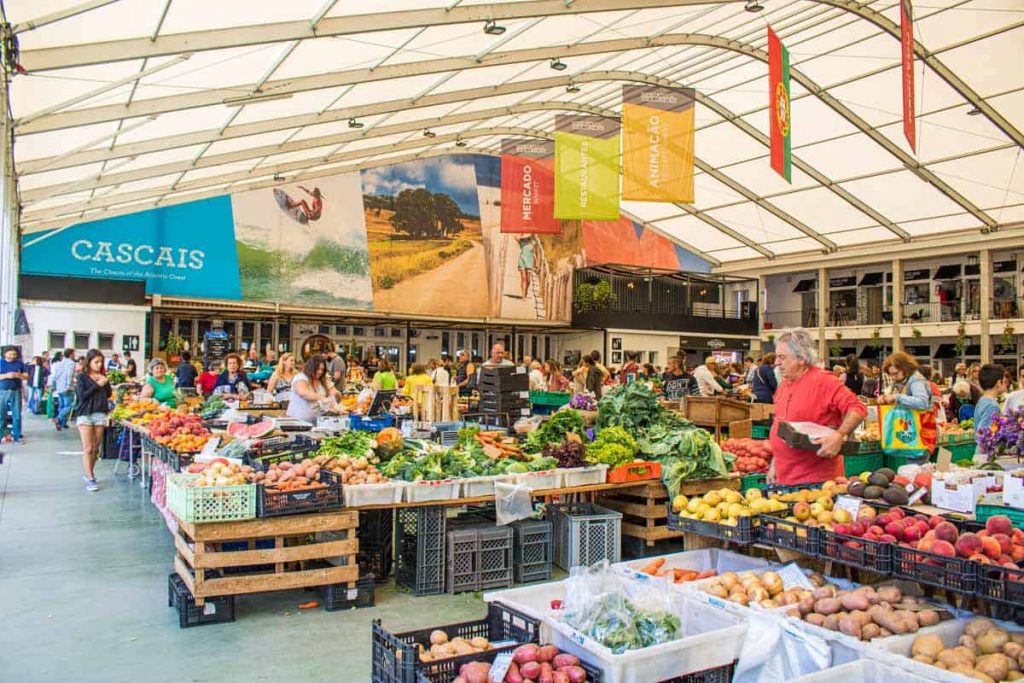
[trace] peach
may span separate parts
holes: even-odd
[[[885,527],[897,519],[897,518],[893,516],[891,512],[887,512],[876,516],[875,523],[880,526]]]
[[[949,522],[943,522],[934,528],[935,534],[937,539],[951,544],[955,543],[959,535],[959,532],[956,526]]]
[[[1003,533],[999,533],[992,536],[999,544],[1003,554],[1009,554],[1012,550],[1013,545],[1009,536]]]
[[[890,514],[894,519],[899,520],[905,518],[906,514],[902,509],[897,507],[890,510]]]
[[[894,544],[898,542],[898,538],[893,535],[887,533],[881,536],[878,540],[885,543],[889,543]]]
[[[938,525],[947,521],[945,518],[940,515],[932,515],[929,520],[929,524],[932,529],[936,528]]]
[[[1016,528],[1014,528],[1011,537],[1012,542],[1016,545],[1024,545],[1024,530]]]
[[[1004,534],[1009,536],[1013,531],[1012,523],[1008,516],[1002,515],[996,515],[989,518],[986,522],[986,529],[991,534]]]
[[[863,547],[863,544],[855,541],[844,541],[841,545],[854,549],[859,549]]]
[[[890,535],[898,539],[902,538],[904,529],[904,527],[902,523],[898,521],[892,521],[884,526],[885,535]]]
[[[956,552],[954,546],[949,542],[942,540],[937,540],[933,546],[931,552],[934,554],[941,555],[945,557],[956,557]]]
[[[922,539],[923,533],[920,527],[916,525],[912,525],[903,530],[903,536],[904,540],[911,542]]]
[[[1002,553],[1002,549],[999,543],[992,536],[982,537],[982,552],[990,558],[994,559],[999,557]]]
[[[972,561],[978,562],[985,565],[991,564],[991,560],[983,554],[977,553],[978,554],[971,555],[968,559]]]
[[[1002,566],[1008,568],[1013,569],[1018,571],[1019,567],[1016,563],[1012,562],[1006,562],[1002,563]]]
[[[872,525],[867,529],[866,534],[869,533],[877,537],[881,536],[886,532],[883,528],[877,525]]]
[[[1019,562],[1024,561],[1024,545],[1015,545],[1012,550],[1011,557],[1015,562]]]
[[[864,525],[860,521],[856,521],[849,525],[849,535],[856,536],[858,537],[863,536],[866,530]],[[1021,547],[1024,549],[1024,546]]]
[[[973,533],[968,532],[960,536],[955,545],[955,549],[960,556],[967,558],[982,551],[982,539]]]
[[[937,541],[934,537],[929,537],[926,535],[917,545],[918,549],[924,552],[931,552],[934,545]]]

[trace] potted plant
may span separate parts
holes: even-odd
[[[966,328],[964,322],[961,321],[957,329],[957,336],[955,346],[957,356],[962,359],[969,344],[969,339],[966,335]]]
[[[167,357],[168,364],[177,364],[181,358],[180,354],[186,349],[187,342],[184,338],[172,333],[167,338],[164,349]]]
[[[617,299],[609,282],[604,280],[600,280],[595,283],[584,282],[577,285],[574,295],[573,305],[576,312],[582,313],[608,309]]]
[[[913,328],[912,329],[912,336],[916,339],[920,339],[923,335],[923,334],[921,330],[915,327]]]
[[[842,339],[842,335],[839,331],[835,333],[835,338],[829,347],[831,356],[837,357],[841,355],[841,349],[840,342]]]
[[[1015,330],[1010,324],[1006,324],[1003,330],[1002,335],[1000,341],[1003,346],[1009,346],[1013,343],[1013,339],[1015,334]]]
[[[873,349],[877,349],[881,348],[882,344],[881,339],[881,332],[880,328],[875,328],[870,339],[866,344],[867,348]]]

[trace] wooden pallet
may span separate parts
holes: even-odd
[[[648,547],[653,547],[657,541],[682,537],[681,533],[669,529],[667,525],[668,510],[667,512],[668,494],[664,484],[660,481],[639,482],[636,486],[600,494],[596,504],[622,513],[621,533],[625,536],[637,538],[645,542]]]
[[[202,605],[208,597],[275,591],[346,583],[353,589],[360,573],[356,562],[358,513],[352,509],[328,512],[243,521],[198,524],[179,521],[174,540],[176,551],[174,567],[194,596],[197,605]],[[248,542],[248,550],[223,551],[223,543]],[[256,540],[273,539],[274,548],[255,550]],[[217,570],[233,570],[239,573],[209,576]],[[344,566],[335,566],[326,562],[343,557]],[[321,537],[317,532],[328,532]]]

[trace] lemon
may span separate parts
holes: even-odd
[[[686,496],[682,495],[677,495],[673,500],[672,507],[673,511],[677,513],[681,511],[688,506],[688,500]]]
[[[760,498],[750,502],[749,508],[752,513],[757,514],[761,514],[770,510],[773,510],[772,503],[775,501],[770,501]]]
[[[756,499],[763,499],[763,495],[761,490],[756,488],[750,488],[744,494],[745,498],[748,502],[752,501]]]
[[[727,515],[730,518],[734,518],[739,517],[740,513],[744,511],[744,506],[737,502],[735,503],[728,504],[728,508]]]
[[[725,501],[732,504],[740,503],[743,499],[742,495],[736,491],[728,491],[724,497]]]
[[[711,506],[714,506],[722,502],[721,496],[715,491],[711,491],[704,495],[703,499],[705,503]]]
[[[703,517],[705,521],[716,522],[720,521],[720,516],[719,512],[717,508],[708,508],[704,513]]]

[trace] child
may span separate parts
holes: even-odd
[[[1001,365],[987,364],[980,369],[978,380],[983,393],[975,407],[974,420],[976,435],[989,431],[994,417],[999,413],[999,398],[1006,392],[1008,385],[1005,374],[1005,370]],[[983,459],[987,461],[987,453]]]

